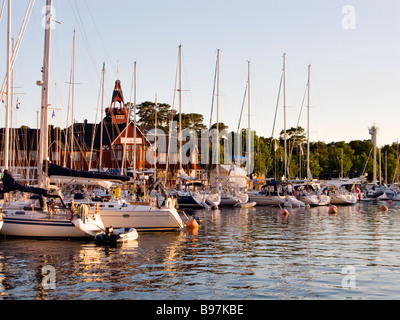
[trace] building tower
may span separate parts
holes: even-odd
[[[379,128],[375,126],[371,126],[373,127],[369,128],[369,133],[371,136],[371,142],[372,142],[374,147],[373,160],[373,182],[375,182],[377,181],[377,177],[376,158],[376,151],[377,139],[377,135],[379,131]]]

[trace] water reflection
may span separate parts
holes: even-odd
[[[395,298],[399,296],[395,289],[399,278],[399,250],[397,245],[400,235],[400,204],[391,204],[387,212],[379,211],[379,203],[362,203],[347,207],[340,207],[337,215],[329,215],[327,207],[307,208],[288,208],[289,215],[280,215],[279,208],[259,207],[242,209],[200,210],[195,213],[201,220],[200,228],[195,232],[185,231],[177,232],[141,233],[137,240],[117,247],[96,246],[93,241],[49,241],[0,239],[0,298],[5,299],[300,299],[329,298],[342,299]],[[356,273],[356,287],[348,289],[342,288],[342,269],[346,266],[353,266]],[[45,286],[43,269],[47,265],[55,268],[55,286],[51,290]]]

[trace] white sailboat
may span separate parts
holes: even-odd
[[[330,197],[330,204],[335,205],[352,205],[356,203],[357,203],[357,199],[355,195],[343,188],[336,185],[327,183],[327,187],[324,187],[324,192],[326,192]]]
[[[98,212],[106,227],[121,228],[134,228],[139,231],[165,231],[181,229],[185,226],[180,216],[175,207],[175,199],[166,195],[166,191],[164,191],[166,198],[163,205],[157,202],[155,198],[147,198],[141,202],[139,199],[123,199],[120,195],[120,189],[114,187],[117,191],[115,196],[105,201],[95,201],[99,199],[88,196],[79,201],[92,207],[98,207]],[[125,176],[74,170],[51,164],[49,164],[48,174],[51,180],[63,183],[64,187],[68,185],[78,185],[107,187],[107,185],[121,186],[123,181],[130,178]],[[71,198],[65,200],[65,202],[77,201]]]
[[[310,137],[309,139],[310,127],[310,76],[311,64],[308,67],[308,74],[307,89],[308,93],[307,114],[307,179],[301,184],[295,185],[298,190],[298,194],[297,198],[301,201],[307,205],[312,206],[322,206],[329,205],[331,200],[329,196],[323,193],[320,187],[320,184],[313,180],[310,168]]]
[[[283,192],[282,183],[279,182],[271,178],[268,183],[261,187],[259,191],[248,191],[249,198],[249,202],[256,202],[256,206],[277,206],[284,205],[287,200]]]
[[[50,25],[52,17],[52,0],[47,0],[47,7],[50,11],[47,17],[47,22],[48,26],[45,30],[43,76],[42,81],[38,82],[42,89],[41,125],[40,150],[38,150],[38,162],[39,188],[35,188],[18,184],[7,170],[8,158],[5,157],[5,170],[3,174],[3,192],[6,194],[13,191],[18,191],[36,194],[32,202],[7,202],[7,197],[2,207],[3,225],[0,231],[2,235],[9,236],[51,238],[73,238],[92,237],[94,233],[102,231],[104,227],[100,218],[97,214],[93,214],[88,211],[88,207],[79,207],[79,210],[75,210],[75,207],[67,208],[60,197],[52,197],[44,187],[47,181],[42,166],[43,160],[47,159],[48,145],[48,130],[47,130],[49,87],[50,49],[51,31]],[[39,205],[33,202],[39,200]],[[9,6],[9,14],[12,9]],[[85,232],[89,230],[91,234]],[[9,67],[8,74],[11,71]]]
[[[201,183],[193,183],[197,179],[186,174],[182,166],[182,139],[179,138],[179,186],[181,186],[182,181],[192,181],[186,185],[184,189],[180,188],[170,193],[176,195],[179,207],[202,208],[211,209],[209,208],[217,209],[221,200],[220,194],[214,190],[209,190]],[[181,95],[182,91],[182,87],[181,82],[182,78],[181,74],[182,70],[181,64],[182,60],[182,46],[179,44],[179,90],[178,88],[179,96],[179,130],[178,135],[182,136],[182,122],[181,118],[182,110],[182,99]],[[168,156],[169,158],[169,151]]]
[[[305,181],[292,181],[295,188],[297,194],[297,198],[301,201],[310,206],[324,206],[330,204],[330,197],[323,193],[322,189],[319,182],[315,181],[303,180]]]
[[[77,210],[65,207],[55,203],[46,209],[36,206],[33,201],[31,206],[13,204],[7,205],[2,207],[3,219],[3,225],[0,234],[6,237],[52,238],[92,238],[94,234],[101,232],[105,229],[103,222],[99,215],[88,210],[84,205],[79,206]]]

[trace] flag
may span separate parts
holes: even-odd
[[[17,109],[19,109],[20,103],[19,97],[18,99],[17,97],[16,108]]]
[[[1,97],[1,103],[5,103],[4,96],[4,94],[2,94]]]
[[[302,146],[302,144],[300,144],[300,150],[302,156],[304,154]]]
[[[55,116],[55,111],[53,110],[52,114],[52,118],[56,117]]]
[[[275,139],[274,151],[276,152],[278,148],[277,142]]]

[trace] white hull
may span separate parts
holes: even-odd
[[[86,233],[77,227],[75,225],[72,221],[64,218],[47,218],[46,214],[32,211],[26,211],[23,215],[23,210],[19,210],[17,214],[13,213],[8,213],[3,216],[4,223],[3,227],[0,231],[1,235],[13,237],[53,238],[93,238],[93,235]],[[102,226],[102,222],[100,218],[93,218],[93,228],[90,229],[94,232],[98,232],[99,230],[96,226]]]
[[[113,202],[108,203],[102,203],[99,209],[99,213],[105,227],[122,228],[134,228],[139,231],[151,231],[174,230],[183,228],[184,224],[181,218],[175,208],[165,208],[167,207],[156,208],[149,204],[132,204]]]
[[[331,200],[329,196],[322,195],[318,195],[320,196],[313,194],[315,195],[307,195],[299,196],[299,200],[303,202],[307,205],[314,206],[322,206],[329,205]]]
[[[221,196],[221,199],[220,206],[234,206],[243,203],[247,203],[249,200],[249,196],[246,194],[244,194],[237,196],[230,194],[225,194]]]
[[[249,194],[249,202],[256,202],[256,205],[261,206],[277,206],[282,205],[286,202],[286,198],[283,196],[275,196],[259,194],[258,195],[254,194]]]
[[[238,199],[231,195],[224,195],[220,197],[222,198],[221,199],[220,206],[233,206],[239,203]]]
[[[134,228],[139,231],[165,231],[181,229],[185,226],[180,216],[174,206],[174,200],[168,198],[164,206],[157,207],[150,202],[127,202],[124,200],[114,200],[103,202],[89,202],[86,200],[82,200],[82,202],[93,207],[99,206],[98,211],[105,227],[122,228]]]
[[[393,193],[392,200],[395,201],[400,201],[400,193],[395,193],[394,195]]]
[[[287,195],[286,198],[286,202],[283,204],[286,206],[305,207],[305,203],[299,200],[294,196],[291,196]]]
[[[205,199],[205,203],[212,208],[217,209],[221,202],[221,198],[220,194],[207,194]]]
[[[144,210],[124,210],[122,209],[118,211],[114,210],[101,210],[100,215],[104,225],[107,227],[120,228],[128,228],[132,227],[139,231],[163,231],[179,229],[184,227],[178,213],[173,213],[166,209],[158,209],[146,211]]]
[[[335,194],[331,194],[330,196],[331,200],[330,203],[334,205],[351,205],[357,203],[357,200],[355,196],[348,194],[341,194],[337,195]]]

